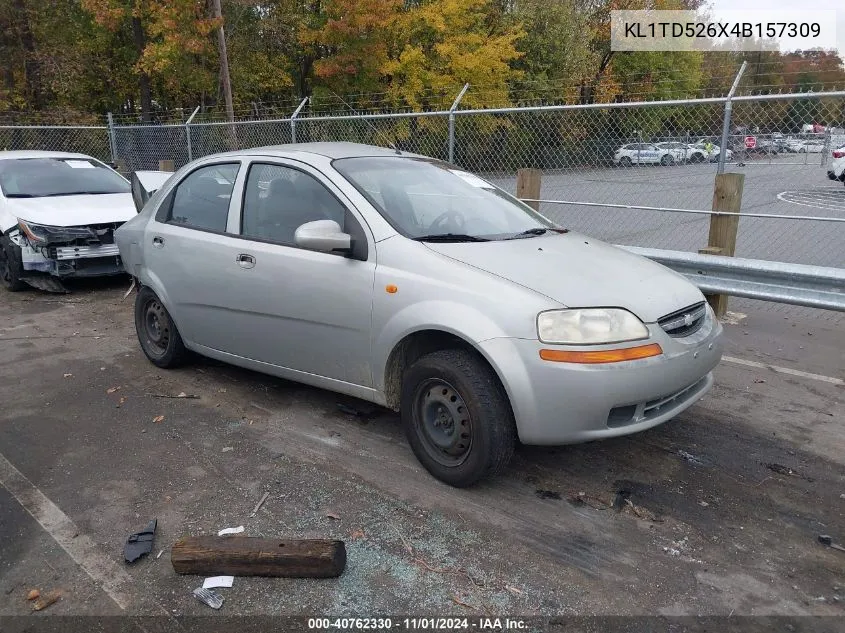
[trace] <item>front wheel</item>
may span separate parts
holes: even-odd
[[[186,355],[186,351],[182,339],[174,322],[156,294],[149,287],[142,287],[136,296],[135,307],[135,321],[136,331],[142,350],[150,361],[157,366],[163,368],[173,368],[182,364]]]
[[[455,349],[437,351],[422,357],[407,369],[403,375],[401,398],[401,418],[407,438],[417,458],[433,476],[454,487],[467,487],[499,472],[507,465],[513,453],[516,441],[516,429],[510,405],[497,377],[487,364],[468,351]]]
[[[23,272],[22,259],[20,247],[13,243],[7,235],[0,237],[0,281],[6,290],[16,292],[23,289],[28,285],[21,278]]]

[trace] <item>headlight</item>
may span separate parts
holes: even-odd
[[[69,242],[78,239],[82,239],[89,238],[96,239],[97,235],[89,228],[85,227],[59,227],[40,225],[20,219],[18,221],[19,227],[29,241],[37,245],[59,242]]]
[[[624,309],[605,308],[607,309],[580,309],[547,311],[538,315],[537,324],[539,340],[546,343],[582,345],[613,343],[643,339],[649,336],[647,328],[636,316]]]

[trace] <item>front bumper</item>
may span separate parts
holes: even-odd
[[[25,242],[20,241],[21,255],[24,277],[34,273],[44,273],[63,278],[74,277],[85,277],[115,275],[125,272],[121,260],[117,244],[105,244],[98,246],[66,246],[61,245],[39,248],[34,248]]]
[[[550,362],[539,358],[539,349],[554,347],[535,340],[504,338],[490,339],[478,345],[496,369],[508,394],[514,413],[520,440],[527,444],[560,444],[575,443],[635,433],[665,422],[689,407],[704,395],[713,384],[712,371],[722,356],[722,326],[711,316],[698,332],[686,338],[672,338],[656,324],[647,325],[651,336],[647,341],[638,341],[630,346],[656,342],[662,346],[663,354],[652,358],[599,365]]]

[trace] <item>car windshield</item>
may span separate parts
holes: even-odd
[[[366,157],[337,159],[333,163],[336,169],[353,184],[359,192],[367,198],[398,231],[408,237],[424,240],[442,238],[457,241],[477,241],[541,235],[549,231],[563,231],[553,223],[537,213],[530,207],[485,180],[447,164],[433,161],[398,156],[394,157]]]
[[[6,198],[27,198],[93,194],[126,193],[130,191],[130,184],[109,168],[93,159],[81,158],[43,158],[0,160],[0,189]]]

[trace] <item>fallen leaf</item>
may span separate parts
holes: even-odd
[[[505,585],[505,589],[511,593],[515,595],[523,595],[524,593],[523,591],[515,587],[509,585]]]
[[[108,394],[112,394],[120,390],[122,388],[119,386],[113,386],[115,387],[111,387],[105,392]]]
[[[353,530],[349,535],[351,540],[364,539],[366,538],[365,532],[361,529],[360,528]]]
[[[37,589],[31,589],[27,595],[27,600],[34,600],[40,597],[40,591]]]
[[[156,423],[160,423],[164,421],[165,417],[164,415],[160,415],[153,418],[153,422]]]
[[[64,373],[63,376],[64,378],[68,378],[73,376],[73,374],[71,373]]]
[[[119,406],[125,403],[127,399],[126,397],[122,396],[121,396],[119,400]]]
[[[330,519],[336,520],[340,520],[340,516],[337,514],[333,512],[327,512],[325,516]]]
[[[45,609],[59,600],[61,596],[61,592],[55,591],[47,595],[38,599],[33,605],[32,608],[33,611],[39,611]]]

